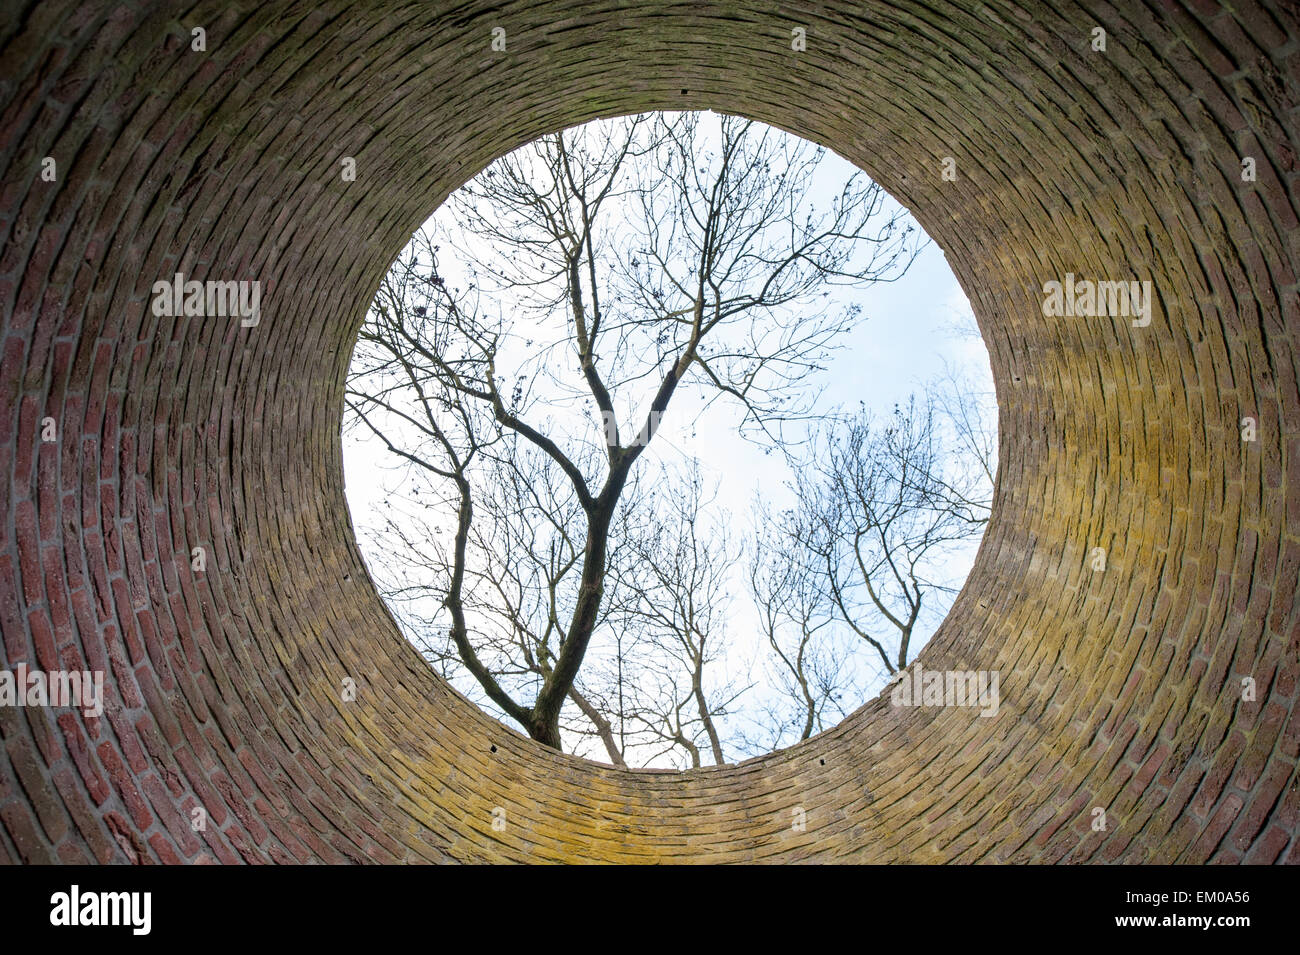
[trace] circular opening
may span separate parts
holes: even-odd
[[[541,138],[491,164],[445,203],[398,256],[370,308],[349,373],[344,443],[348,492],[368,567],[406,636],[441,675],[492,715],[556,748],[621,766],[686,768],[731,763],[779,749],[828,729],[901,676],[931,636],[969,571],[991,506],[997,435],[988,360],[967,303],[943,258],[912,218],[859,170],[829,151],[762,124],[710,113],[657,113],[599,121]],[[550,736],[539,715],[558,687],[561,700]],[[582,639],[584,652],[570,660],[565,648]],[[583,606],[594,582],[600,599]]]
[[[23,861],[476,861],[1267,862],[1297,859],[1295,768],[1296,453],[1294,136],[1295,4],[1185,4],[1171,17],[1149,5],[958,3],[820,4],[806,17],[765,4],[466,4],[448,18],[377,0],[331,16],[286,17],[268,4],[212,20],[205,52],[187,43],[186,24],[126,3],[105,20],[82,3],[29,4],[8,32],[6,175],[0,469],[10,480],[0,578],[0,644],[7,664],[104,671],[104,718],[40,707],[1,707],[0,859]],[[942,245],[978,313],[998,383],[1002,434],[997,509],[967,586],[925,651],[927,663],[1002,670],[1005,705],[994,720],[945,709],[895,709],[882,697],[810,742],[733,768],[676,775],[608,770],[510,733],[443,685],[400,634],[361,564],[343,494],[339,397],[356,330],[375,287],[415,226],[472,171],[543,132],[598,116],[680,105],[683,81],[714,106],[774,123],[834,147],[884,183]],[[260,324],[155,313],[150,282],[185,279],[262,283]],[[1045,316],[1043,283],[1151,280],[1155,314],[1140,328],[1126,316]],[[205,833],[168,807],[211,810]],[[496,26],[510,34],[507,51],[491,50]]]

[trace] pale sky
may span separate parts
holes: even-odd
[[[845,303],[861,302],[865,321],[843,340],[844,347],[834,356],[823,378],[826,388],[820,407],[855,407],[861,400],[877,416],[889,415],[895,403],[905,402],[910,392],[923,393],[925,382],[944,371],[945,362],[967,375],[991,397],[992,383],[987,353],[967,301],[938,246],[929,241],[904,278],[849,295],[842,289],[831,291]],[[682,394],[672,404],[646,454],[680,462],[698,457],[706,477],[719,480],[719,498],[736,518],[748,522],[748,504],[757,494],[778,509],[793,502],[790,471],[778,454],[765,455],[762,449],[736,434],[737,409],[729,403],[715,402],[691,424],[702,403],[695,395]],[[363,533],[385,498],[384,482],[392,483],[398,471],[388,470],[390,456],[378,441],[355,429],[343,437],[346,493],[362,551],[369,561],[372,545]],[[758,657],[763,644],[755,626],[750,597],[737,580],[732,606],[735,616],[728,630],[738,652],[731,655],[735,668]],[[965,547],[949,562],[951,579],[965,581],[979,541]],[[829,152],[818,175],[838,184],[853,166]],[[931,624],[913,636],[913,659],[934,630]],[[475,699],[483,698],[471,680],[458,688]],[[581,755],[607,759],[598,745]],[[879,690],[847,707],[851,711]],[[447,214],[446,204],[429,222]]]

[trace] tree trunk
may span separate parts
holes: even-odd
[[[582,712],[593,724],[613,764],[622,768],[626,768],[626,763],[615,739],[611,723],[603,717],[597,708],[580,693],[575,688],[571,688],[569,694]]]
[[[724,759],[722,745],[709,709],[706,703],[698,668],[693,681],[693,688],[697,703],[697,709],[709,740],[716,765],[720,766],[724,764]],[[697,667],[702,669],[702,665],[697,660]]]
[[[562,751],[559,727],[559,709],[555,708],[553,712],[539,713],[535,706],[526,725],[531,738],[558,751]]]
[[[556,657],[556,664],[540,690],[532,708],[528,728],[532,738],[556,749],[560,749],[558,724],[561,707],[573,684],[595,628],[603,595],[610,524],[630,466],[629,460],[615,468],[601,494],[589,510],[586,546],[578,597],[568,631]]]

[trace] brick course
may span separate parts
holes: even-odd
[[[0,665],[106,667],[105,718],[53,710],[0,708],[0,862],[532,861],[1299,862],[1300,631],[1295,587],[1300,557],[1300,225],[1300,44],[1294,5],[1283,1],[1009,0],[671,3],[666,0],[426,3],[238,0],[105,4],[44,0],[6,5],[0,29]],[[831,732],[758,761],[682,774],[620,771],[548,751],[494,722],[436,679],[398,632],[361,565],[344,499],[339,433],[342,381],[358,325],[384,271],[414,230],[450,192],[495,157],[547,131],[608,115],[660,108],[709,108],[745,114],[834,147],[906,204],[944,251],[980,319],[999,391],[1001,464],[994,516],[965,589],[923,656],[924,667],[1001,671],[1000,715],[869,703]],[[1156,313],[1145,329],[1118,318],[1043,318],[1041,285],[1066,276],[1152,281]],[[153,316],[150,286],[180,271],[191,277],[262,282],[262,323]],[[1243,416],[1258,420],[1257,442],[1239,440]],[[792,27],[807,28],[807,52],[790,51]],[[57,159],[58,182],[40,180],[42,157]],[[207,29],[207,52],[190,51],[193,26]],[[44,417],[58,422],[57,444],[40,442]],[[341,158],[356,157],[357,181],[341,181]],[[1239,180],[1244,155],[1256,158],[1257,181]],[[490,51],[495,26],[507,29],[507,53]],[[1089,551],[1107,548],[1107,570],[1090,570]],[[1107,52],[1091,50],[1092,27],[1106,29]],[[956,158],[957,182],[939,177],[946,156]],[[1257,680],[1256,700],[1241,701],[1242,678]],[[192,833],[191,810],[202,806],[209,825]],[[202,546],[208,569],[191,570],[190,551]],[[341,701],[343,678],[356,681],[357,701]],[[1091,830],[1095,807],[1107,810],[1107,831]]]

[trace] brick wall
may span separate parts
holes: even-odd
[[[1300,862],[1297,575],[1300,571],[1300,228],[1297,221],[1300,48],[1293,6],[1280,0],[1081,2],[669,2],[345,3],[334,0],[92,4],[49,0],[7,4],[0,21],[0,620],[2,666],[106,670],[105,713],[0,706],[0,862],[468,860]],[[835,147],[907,204],[946,253],[980,319],[999,387],[1002,465],[993,520],[964,593],[922,657],[924,667],[1000,670],[1000,715],[870,703],[831,732],[762,760],[683,774],[617,771],[547,751],[493,722],[437,680],[400,636],[361,566],[343,496],[340,448],[341,383],[359,320],[388,263],[441,199],[491,159],[545,131],[606,115],[671,106],[737,111]],[[1044,318],[1041,285],[1066,276],[1151,280],[1158,306],[1147,328],[1114,318]],[[261,322],[154,316],[150,286],[174,275],[262,282]],[[1244,416],[1258,421],[1257,441],[1240,440]],[[807,51],[789,48],[796,26],[807,29]],[[342,158],[356,158],[356,182],[342,181]],[[1241,158],[1256,159],[1256,180],[1242,182]],[[205,28],[206,51],[191,50],[191,28]],[[1092,548],[1106,548],[1106,570],[1091,570]],[[496,26],[506,29],[507,51],[489,48]],[[44,157],[56,159],[57,181],[41,179]]]

